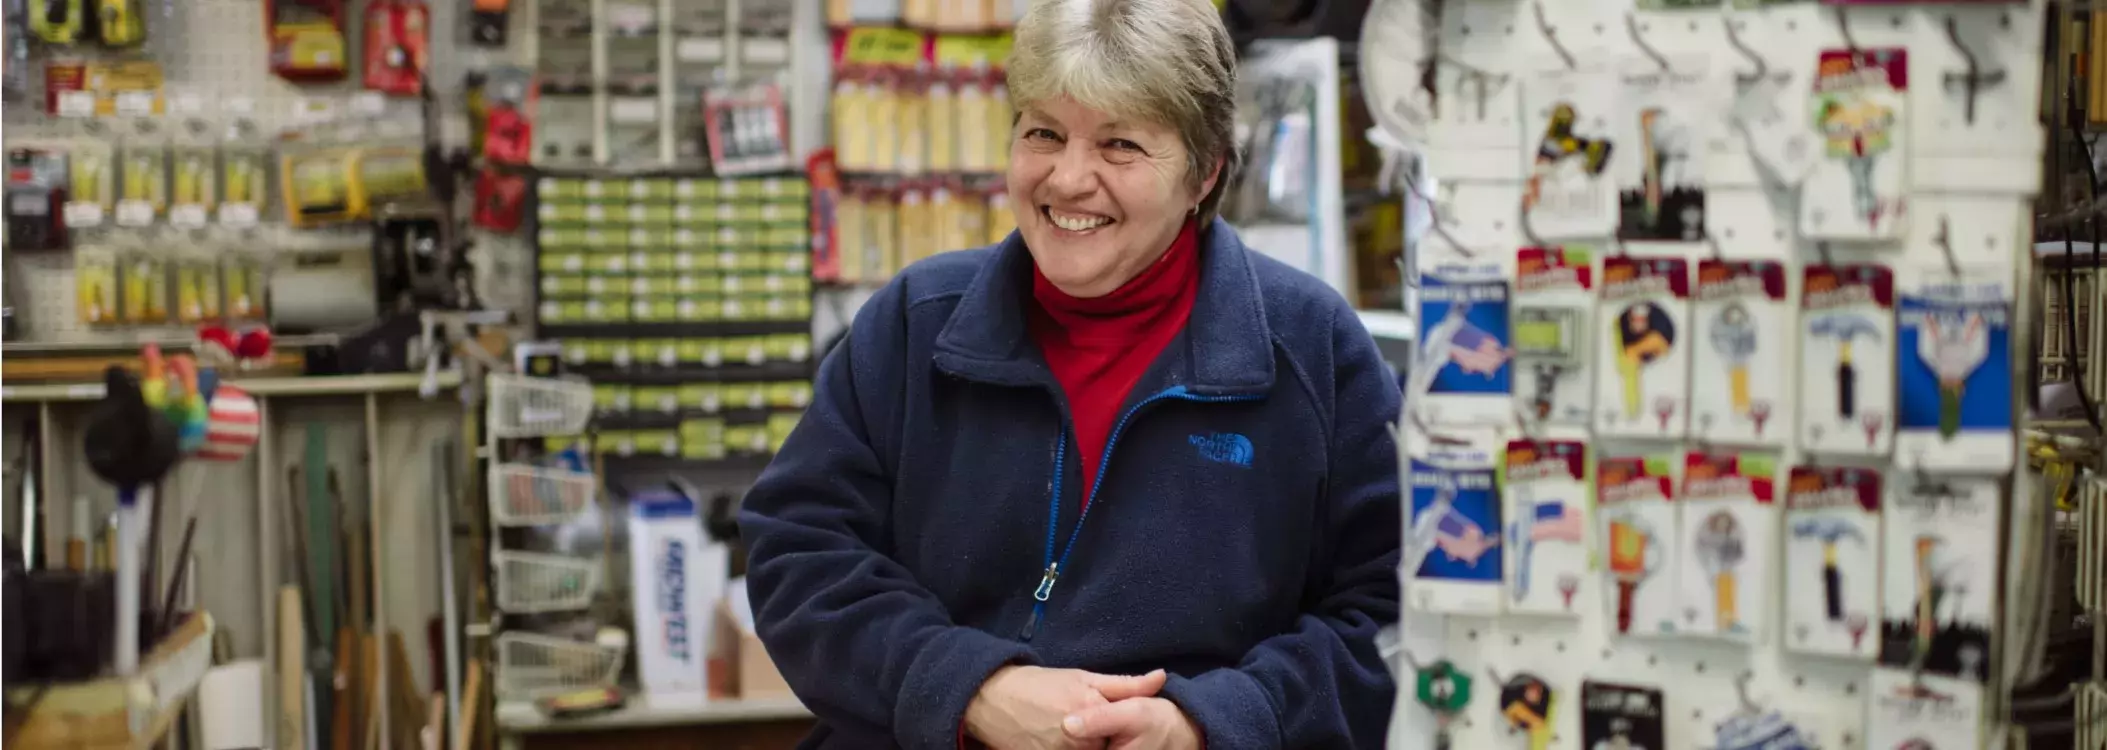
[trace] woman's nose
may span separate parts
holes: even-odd
[[[1072,143],[1061,151],[1046,181],[1047,185],[1060,197],[1072,199],[1086,195],[1096,188],[1098,178],[1096,172],[1095,158],[1086,145]]]

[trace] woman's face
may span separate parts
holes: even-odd
[[[1086,108],[1064,97],[1024,108],[1014,131],[1007,185],[1022,236],[1040,272],[1060,290],[1080,298],[1109,294],[1158,259],[1215,181],[1214,174],[1194,187],[1187,174],[1188,155],[1177,133],[1168,126],[1119,118]]]

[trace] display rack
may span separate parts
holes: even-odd
[[[2027,221],[2042,162],[2043,136],[2036,118],[2043,3],[1919,4],[1860,7],[1781,3],[1524,2],[1449,2],[1439,17],[1438,47],[1425,58],[1432,102],[1406,101],[1421,70],[1392,70],[1384,90],[1406,124],[1424,121],[1424,152],[1435,219],[1418,251],[1420,370],[1437,371],[1450,361],[1431,336],[1425,288],[1436,274],[1487,266],[1505,290],[1516,276],[1518,247],[1585,249],[1598,285],[1608,264],[1631,258],[1675,258],[1692,270],[1710,259],[1782,265],[1786,331],[1801,326],[1802,271],[1811,266],[1877,262],[1922,279],[1937,274],[2001,283],[2010,293],[2010,331],[2028,330]],[[1715,435],[1693,422],[1648,438],[1626,431],[1544,425],[1526,414],[1526,384],[1516,364],[1514,383],[1481,409],[1429,413],[1409,394],[1399,442],[1401,467],[1444,452],[1481,451],[1488,478],[1511,446],[1567,442],[1593,449],[1583,485],[1597,487],[1601,456],[1727,454],[1773,461],[1779,488],[1793,467],[1863,467],[1883,472],[1890,487],[1930,482],[1990,482],[2006,536],[1985,586],[1997,591],[1980,683],[1874,665],[1874,658],[1813,657],[1785,648],[1782,524],[1775,508],[1757,511],[1773,535],[1753,537],[1767,572],[1752,583],[1763,618],[1751,643],[1728,637],[1619,634],[1615,617],[1614,557],[1598,491],[1587,492],[1586,571],[1570,617],[1505,613],[1506,589],[1495,578],[1491,602],[1456,604],[1410,562],[1431,547],[1409,543],[1399,677],[1404,693],[1392,741],[1415,746],[1444,731],[1456,747],[1585,748],[1608,733],[1610,705],[1583,705],[1583,681],[1655,688],[1658,693],[1597,693],[1602,700],[1657,717],[1668,748],[1726,745],[1723,724],[1744,731],[1774,713],[1822,748],[1888,748],[1922,730],[1933,747],[2006,747],[2009,693],[2021,678],[2031,625],[2004,584],[2031,574],[2019,554],[2050,513],[2028,471],[1972,470],[1928,462],[1903,449],[1853,457],[1811,448],[1798,429],[1753,442]],[[1694,76],[1711,96],[1707,135],[1685,145],[1704,190],[1703,229],[1683,240],[1615,239],[1616,218],[1594,227],[1559,222],[1524,208],[1532,173],[1614,130],[1603,99],[1579,81]],[[1889,232],[1845,241],[1803,213],[1850,202],[1820,197],[1813,88],[1820,51],[1907,49],[1907,88],[1890,163],[1905,165],[1906,217]],[[1787,345],[1764,354],[1754,373],[1781,386],[1781,404],[1816,396],[1791,375],[1818,368]],[[1501,689],[1526,672],[1555,695],[1547,712]],[[1555,93],[1583,106],[1572,132],[1543,132]],[[2014,426],[1988,448],[1990,466],[2017,464]],[[2026,345],[2014,340],[2009,356],[1983,366],[2025,373]],[[1606,355],[1585,353],[1596,379],[1620,377]],[[1408,541],[1414,524],[1414,470],[1405,470]],[[1450,696],[1455,674],[1475,683],[1468,697]],[[1641,143],[1617,142],[1614,159],[1641,154]],[[1687,383],[1691,389],[1728,389],[1725,377]],[[1410,37],[1413,29],[1372,30],[1365,38]],[[1952,705],[1929,700],[1919,687],[1961,699]],[[1934,714],[1962,729],[1929,731]],[[1511,548],[1518,539],[1498,528],[1491,537]],[[1514,566],[1513,551],[1490,552]],[[1517,729],[1542,721],[1538,736]],[[1581,352],[1597,348],[1591,331]]]

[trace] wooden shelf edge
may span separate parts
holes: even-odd
[[[628,706],[610,712],[572,719],[552,719],[543,714],[529,701],[500,701],[496,711],[496,723],[501,733],[522,734],[609,731],[644,728],[812,719],[814,714],[793,697],[750,700],[728,699],[687,706],[671,707],[650,706],[648,696],[636,695]]]

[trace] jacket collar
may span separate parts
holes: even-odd
[[[1274,380],[1272,341],[1248,249],[1227,222],[1217,218],[1202,232],[1199,287],[1185,331],[1169,345],[1135,390],[1144,393],[1176,385],[1204,395],[1257,395],[1270,388]],[[935,342],[937,366],[961,377],[1002,385],[1045,385],[1053,382],[1039,349],[1028,339],[1026,309],[1031,297],[1032,260],[1019,232],[1012,231],[968,287]]]

